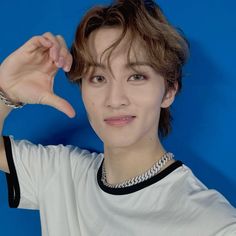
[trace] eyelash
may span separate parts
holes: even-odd
[[[138,76],[144,78],[141,80],[130,80],[133,81],[140,81],[147,80],[147,77],[145,75],[141,74],[133,74],[135,75],[131,75],[129,78],[129,79],[136,76],[137,77]],[[93,79],[96,78],[101,77],[99,78],[103,77],[104,79],[104,76],[94,76],[90,78],[90,82],[92,82]]]

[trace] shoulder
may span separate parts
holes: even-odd
[[[177,207],[188,220],[191,219],[192,225],[206,225],[204,230],[211,232],[215,232],[214,236],[219,233],[236,231],[236,210],[221,193],[214,189],[210,189],[205,186],[193,173],[191,169],[185,165],[180,166],[173,174],[176,178],[175,187],[175,192],[178,197],[179,201],[176,203]],[[223,235],[225,234],[218,234]]]
[[[184,194],[181,195],[189,197],[188,198],[193,202],[203,205],[207,207],[214,205],[215,203],[220,204],[224,203],[224,204],[228,205],[229,203],[227,200],[221,193],[214,189],[210,189],[197,177],[195,175],[191,169],[187,166],[183,164],[180,168],[176,169],[176,170],[173,177],[176,178],[175,184],[177,185],[179,190]]]
[[[17,157],[22,160],[26,162],[26,159],[32,163],[32,161],[35,163],[40,162],[42,166],[46,168],[50,167],[54,169],[54,168],[59,169],[57,168],[63,169],[70,168],[72,172],[77,168],[88,168],[92,163],[97,164],[97,162],[103,158],[103,153],[92,152],[86,149],[81,148],[77,146],[71,145],[65,145],[61,144],[53,145],[48,145],[36,144],[28,140],[24,139],[20,140],[16,140],[13,136],[8,136],[10,137],[5,137],[5,146],[12,152],[13,156]]]

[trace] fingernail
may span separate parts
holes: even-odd
[[[64,71],[69,72],[70,70],[70,66],[66,65],[64,68]]]
[[[63,57],[59,57],[58,62],[59,67],[63,67],[64,63],[64,58]]]

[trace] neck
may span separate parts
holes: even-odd
[[[154,163],[158,161],[166,152],[158,139],[154,139],[156,140],[146,142],[138,143],[132,146],[119,148],[115,147],[104,146],[104,161],[106,173],[107,181],[110,184],[117,184],[134,177],[139,175],[143,173],[154,165]]]

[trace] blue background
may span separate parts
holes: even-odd
[[[177,159],[181,160],[192,169],[199,179],[210,188],[216,188],[236,207],[236,176],[235,172],[236,158],[235,140],[236,126],[236,95],[235,91],[236,83],[235,77],[236,33],[236,18],[235,14],[236,2],[232,0],[200,0],[196,1],[182,0],[175,1],[169,0],[159,0],[158,2],[172,24],[182,29],[189,40],[191,45],[191,57],[185,68],[185,75],[182,93],[177,97],[172,109],[174,118],[172,134],[164,142],[166,149],[175,153]],[[55,81],[55,92],[69,101],[77,111],[77,115],[74,119],[70,119],[62,113],[50,107],[41,105],[27,105],[22,109],[13,111],[6,120],[4,130],[5,135],[13,134],[16,139],[28,139],[35,143],[50,144],[73,144],[85,148],[102,152],[102,144],[89,125],[78,87],[69,83],[61,70]],[[47,31],[63,35],[69,46],[72,41],[76,26],[87,9],[95,3],[102,3],[110,1],[94,1],[90,0],[84,1],[47,0],[35,1],[27,0],[15,1],[6,1],[0,0],[0,61],[34,35],[42,34]],[[6,179],[4,173],[0,171],[0,235],[41,235],[39,211],[12,209],[8,208]]]

